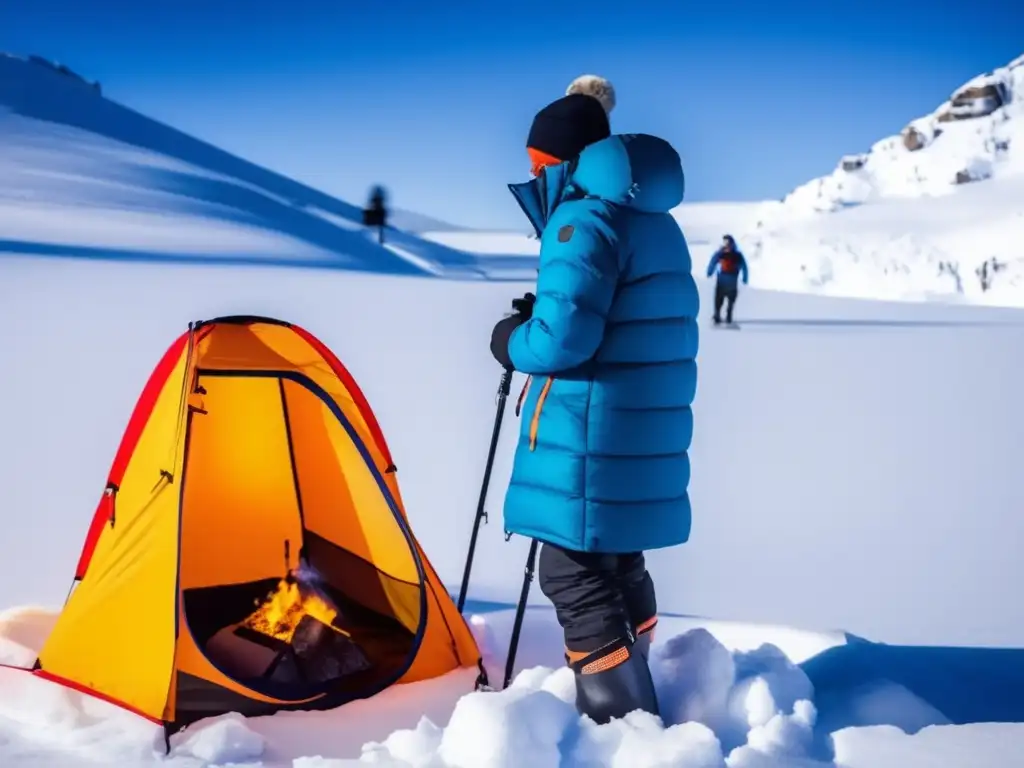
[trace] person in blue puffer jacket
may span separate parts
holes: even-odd
[[[712,255],[707,268],[707,276],[711,277],[717,272],[714,300],[713,323],[718,326],[721,322],[721,311],[724,303],[726,309],[726,325],[733,325],[733,311],[738,294],[738,284],[740,276],[745,285],[748,281],[747,263],[744,256],[737,247],[734,238],[726,233],[721,247]]]
[[[684,199],[684,176],[679,154],[666,140],[647,134],[610,134],[610,85],[597,78],[600,88],[584,87],[547,106],[535,117],[527,143],[535,179],[509,186],[540,237],[540,264],[534,304],[496,323],[490,350],[501,365],[529,375],[517,408],[522,420],[511,479],[504,503],[504,529],[542,542],[539,560],[539,586],[553,604],[564,635],[566,660],[576,674],[578,710],[600,723],[638,709],[659,713],[646,657],[658,615],[654,587],[643,552],[687,542],[691,528],[689,448],[694,427],[691,406],[696,392],[699,300],[686,239],[669,211]]]

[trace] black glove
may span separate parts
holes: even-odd
[[[532,312],[536,297],[531,293],[527,293],[522,297],[512,301],[513,313],[505,317],[494,326],[491,337],[490,348],[493,357],[507,370],[513,370],[514,367],[509,356],[508,345],[512,333],[532,316]]]
[[[524,321],[531,318],[533,309],[537,297],[532,293],[526,292],[523,297],[512,300],[513,313],[523,316]]]

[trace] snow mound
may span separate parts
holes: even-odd
[[[186,739],[172,751],[172,755],[177,757],[183,755],[195,757],[213,765],[239,764],[254,761],[262,757],[266,746],[263,737],[250,729],[242,715],[235,713],[231,713],[202,723],[194,731],[190,729]]]
[[[27,606],[0,611],[0,664],[15,666],[29,666],[34,662],[38,651],[43,645],[57,619],[58,612],[41,607]]]
[[[424,717],[415,728],[396,731],[383,741],[364,745],[361,763],[398,768],[493,768],[578,766],[620,768],[754,766],[831,765],[813,758],[813,732],[816,716],[811,685],[805,674],[774,647],[767,644],[754,652],[732,654],[705,629],[695,629],[667,641],[651,658],[664,720],[639,711],[604,726],[578,716],[574,704],[575,688],[571,670],[536,667],[521,672],[505,692],[474,692],[460,699],[444,729]],[[306,758],[294,762],[295,768],[326,768],[343,765],[342,761],[314,762]]]
[[[151,760],[163,751],[163,741],[159,728],[129,712],[93,697],[78,693],[68,688],[43,681],[23,671],[0,668],[0,764],[10,765],[18,762],[19,753],[31,754],[37,750],[51,758],[55,754],[73,754],[77,765],[95,763],[111,765],[134,765]],[[61,765],[51,761],[49,765]]]

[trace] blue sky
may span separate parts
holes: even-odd
[[[612,130],[655,133],[671,141],[684,158],[688,201],[775,199],[809,178],[829,172],[843,153],[861,151],[943,100],[955,86],[1024,52],[1024,4],[1016,0],[870,0],[662,2],[537,2],[321,0],[206,0],[31,0],[0,3],[0,50],[44,55],[102,82],[108,97],[249,159],[354,202],[362,202],[371,183],[385,183],[395,205],[471,226],[523,228],[524,222],[505,184],[528,177],[524,141],[534,112],[561,94],[572,77],[589,71],[610,78],[619,93]]]

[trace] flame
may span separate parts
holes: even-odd
[[[338,614],[337,609],[331,605],[329,601],[310,588],[305,589],[296,579],[282,579],[273,593],[242,624],[265,635],[290,643],[300,621],[305,615],[309,615],[335,630],[340,631],[331,624]]]

